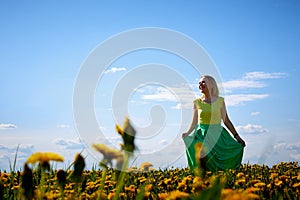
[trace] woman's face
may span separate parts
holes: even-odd
[[[210,88],[208,79],[206,77],[202,77],[199,82],[199,89],[201,92],[202,93],[208,93],[208,92]]]

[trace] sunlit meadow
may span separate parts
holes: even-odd
[[[112,149],[102,144],[94,144],[93,148],[103,155],[103,159],[99,162],[99,166],[93,166],[93,170],[85,170],[85,159],[80,153],[74,155],[75,159],[73,163],[66,169],[54,169],[52,164],[55,162],[63,162],[64,158],[60,155],[53,152],[37,152],[33,154],[27,159],[22,172],[15,170],[15,165],[17,154],[14,163],[10,164],[11,168],[10,173],[1,170],[0,189],[0,199],[231,199],[300,199],[300,168],[298,162],[292,162],[280,163],[271,167],[267,166],[245,164],[236,170],[221,171],[214,173],[208,171],[204,171],[200,168],[192,171],[186,168],[155,169],[150,162],[146,162],[137,167],[128,167],[128,161],[133,154],[135,149],[134,139],[136,134],[128,119],[126,119],[123,127],[116,126],[117,133],[122,136],[123,142],[121,145],[121,150]]]

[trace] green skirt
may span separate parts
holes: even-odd
[[[223,171],[227,169],[236,169],[240,167],[243,155],[243,146],[232,137],[224,127],[219,124],[215,125],[198,124],[191,134],[183,138],[186,148],[186,152],[189,168],[193,169],[200,166],[206,170],[214,172],[221,170]],[[202,145],[202,151],[198,153],[201,155],[196,155],[195,145],[200,142]]]

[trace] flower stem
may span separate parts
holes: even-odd
[[[118,180],[115,196],[114,196],[113,200],[115,200],[119,199],[119,194],[121,191],[124,185],[124,180],[127,173],[124,171],[127,169],[130,155],[128,152],[125,152],[124,157],[124,161],[122,166],[122,170],[120,176]]]
[[[102,199],[102,195],[103,191],[106,178],[107,168],[108,167],[104,167],[103,171],[102,172],[102,177],[100,187],[99,189],[100,193],[97,199],[98,200]]]

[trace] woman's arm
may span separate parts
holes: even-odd
[[[246,146],[245,141],[241,138],[237,132],[228,116],[225,103],[223,100],[223,104],[221,109],[221,113],[223,121],[225,125],[233,135],[236,140],[243,145],[244,148]]]
[[[193,113],[193,117],[190,127],[188,131],[182,134],[182,136],[183,138],[189,135],[194,129],[198,122],[198,110],[195,105],[194,103]]]

